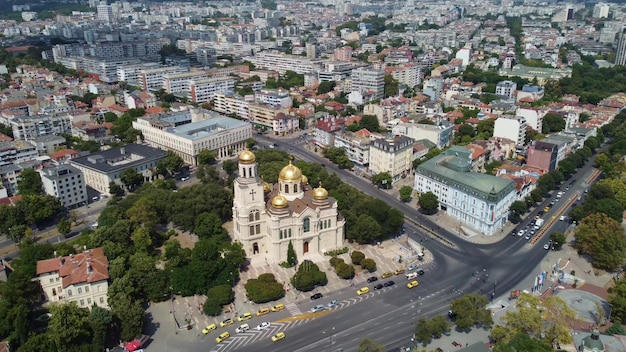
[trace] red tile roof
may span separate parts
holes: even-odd
[[[52,159],[57,161],[62,160],[68,159],[80,156],[80,152],[70,149],[63,149],[58,151],[51,154],[50,156]]]
[[[0,142],[5,141],[11,141],[14,139],[4,134],[0,133]]]
[[[80,283],[92,283],[109,279],[108,266],[108,260],[104,254],[101,247],[89,250],[86,250],[81,253],[64,257],[41,260],[37,262],[37,276],[48,273],[57,272],[62,279],[63,288]]]
[[[5,198],[0,198],[0,205],[16,205],[16,203],[22,200],[22,195],[18,195],[14,196]]]

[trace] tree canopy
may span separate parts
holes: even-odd
[[[605,214],[597,213],[588,216],[583,219],[575,231],[576,240],[575,247],[582,253],[589,255],[593,266],[597,268],[612,270],[618,269],[626,263],[626,235],[623,228],[620,223],[610,218]]]

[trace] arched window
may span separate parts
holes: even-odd
[[[287,195],[289,192],[289,188],[288,184],[285,184],[284,187],[284,191]]]
[[[260,220],[260,213],[257,209],[257,211],[255,211],[255,220],[258,220],[256,221]]]
[[[305,233],[310,231],[310,217],[309,219],[308,217],[304,219],[303,224],[303,232],[305,232]]]
[[[298,192],[298,185],[296,184],[294,184],[294,193]]]
[[[249,222],[255,221],[254,220],[254,212],[250,212],[249,217]]]

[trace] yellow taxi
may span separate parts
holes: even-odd
[[[256,312],[256,316],[261,316],[266,315],[270,313],[270,309],[265,307],[260,309]]]
[[[406,271],[403,269],[397,269],[394,273],[394,275],[400,275],[404,273]]]
[[[544,209],[544,213],[545,211],[546,213],[550,211],[551,207],[550,209],[550,206],[546,206]]]
[[[393,274],[392,272],[386,272],[381,275],[381,276],[384,280],[384,278],[388,278],[394,275]]]
[[[212,331],[216,329],[216,325],[215,324],[211,324],[207,326],[202,330],[203,335],[204,334],[207,334]]]
[[[360,289],[357,292],[358,296],[366,294],[369,292],[369,288],[368,287],[364,287]]]
[[[273,312],[276,312],[280,311],[284,309],[284,305],[282,304],[277,304],[271,308],[272,313]]]
[[[252,318],[252,314],[248,312],[246,312],[238,317],[238,321],[246,321]]]
[[[217,337],[216,338],[216,343],[220,343],[225,340],[229,338],[230,336],[229,332],[224,332]]]
[[[223,320],[225,321],[220,322],[220,326],[223,327],[229,326],[233,324],[234,322],[233,320],[229,318],[230,319]]]
[[[285,338],[285,333],[283,332],[279,332],[271,338],[273,342],[279,341]]]
[[[416,280],[414,280],[412,281],[407,284],[407,286],[410,290],[411,289],[418,286],[418,281]]]

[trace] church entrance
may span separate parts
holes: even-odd
[[[308,253],[309,251],[309,242],[307,241],[306,240],[303,244],[303,253]]]
[[[258,254],[259,252],[259,250],[258,243],[254,242],[253,245],[253,254]]]

